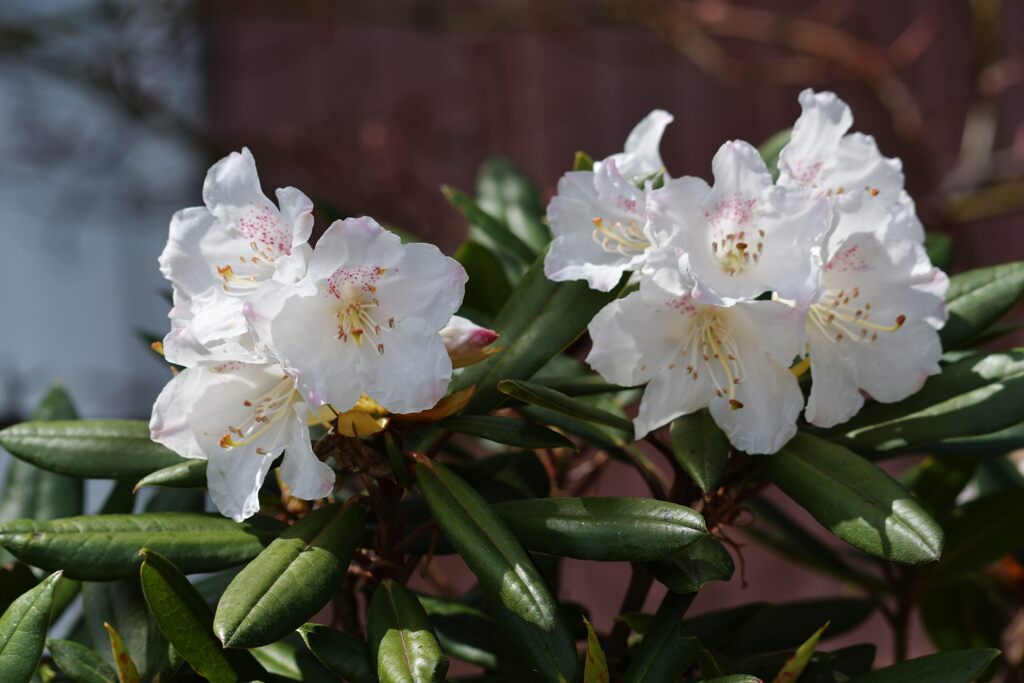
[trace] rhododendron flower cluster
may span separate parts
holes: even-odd
[[[742,141],[725,142],[712,161],[713,184],[691,177],[670,178],[659,166],[658,142],[671,116],[655,110],[630,134],[625,151],[596,164],[593,172],[566,173],[547,212],[555,238],[544,267],[552,280],[583,279],[593,288],[610,291],[628,271],[635,291],[607,305],[588,326],[594,344],[586,361],[607,380],[626,386],[647,385],[634,423],[637,439],[681,416],[707,407],[734,447],[750,453],[774,453],[796,433],[800,412],[811,424],[829,428],[856,415],[867,395],[880,402],[896,402],[919,390],[928,376],[938,373],[941,348],[937,331],[945,322],[946,275],[931,264],[923,248],[924,231],[904,187],[901,161],[883,156],[870,136],[849,132],[853,119],[849,107],[833,94],[806,91],[799,96],[802,112],[778,161],[780,176],[776,182],[756,149]],[[807,405],[798,379],[809,364],[811,381]],[[651,178],[666,178],[657,188]]]
[[[161,270],[174,286],[171,331],[162,343],[167,360],[183,367],[156,400],[150,425],[152,437],[184,457],[207,459],[208,490],[221,513],[240,521],[259,510],[258,491],[274,461],[283,453],[281,479],[295,497],[313,499],[326,496],[334,486],[334,471],[313,453],[308,425],[320,422],[324,412],[334,416],[366,403],[394,414],[429,410],[446,394],[454,362],[460,366],[482,359],[497,335],[453,315],[462,303],[466,274],[462,266],[429,244],[405,244],[370,218],[353,218],[332,223],[313,248],[307,243],[313,229],[312,202],[294,187],[277,190],[277,206],[262,193],[252,155],[244,148],[213,165],[203,186],[204,206],[182,210],[171,220],[169,241],[160,259]]]

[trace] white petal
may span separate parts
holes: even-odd
[[[716,199],[727,199],[739,194],[749,197],[760,195],[763,190],[772,186],[772,179],[763,159],[753,146],[743,141],[733,140],[723,144],[715,155],[712,161],[712,169],[715,180],[712,193]]]
[[[272,207],[276,210],[264,194],[261,188],[253,156],[246,147],[239,152],[233,152],[213,165],[208,171],[203,188],[203,196],[204,202],[211,212],[220,217],[232,215],[231,211],[252,206],[262,207],[267,206]]]
[[[312,213],[314,208],[311,200],[299,190],[293,187],[287,187],[276,190],[276,195],[280,209],[281,218],[291,230],[292,240],[291,244],[294,247],[307,243],[312,231],[314,220]]]
[[[280,469],[281,476],[293,496],[307,500],[314,500],[326,497],[333,489],[336,474],[329,466],[319,460],[312,449],[306,417],[308,412],[307,406],[302,403],[295,403],[295,415],[291,421],[291,434]]]
[[[223,297],[220,290],[212,289],[192,299],[183,295],[175,286],[173,295],[175,303],[168,315],[171,321],[171,329],[163,341],[164,356],[169,363],[189,367],[203,363],[219,363],[229,361],[240,361],[248,363],[265,363],[268,356],[257,345],[244,318],[237,317],[244,306],[241,301]],[[212,304],[205,300],[212,297],[217,300]]]
[[[435,332],[443,328],[462,303],[467,275],[461,264],[441,253],[437,247],[424,243],[403,245],[399,262],[381,277],[377,285],[382,307],[388,318],[394,317],[398,323],[409,318],[419,318]]]
[[[655,109],[637,124],[627,137],[623,153],[614,155],[611,158],[618,166],[620,172],[627,178],[643,177],[655,172],[664,167],[660,154],[660,143],[665,129],[675,118],[665,110]]]
[[[387,268],[393,266],[401,258],[402,246],[398,236],[386,230],[369,216],[335,221],[319,239],[309,262],[308,275],[315,280],[326,280],[341,267],[369,266]]]
[[[812,384],[805,415],[808,422],[822,428],[827,428],[846,421],[858,412],[863,405],[864,398],[858,387],[857,371],[854,361],[842,352],[845,348],[835,343],[814,326],[810,326],[807,335],[810,353]]]
[[[884,157],[879,150],[873,137],[860,133],[853,133],[841,139],[837,152],[836,164],[827,181],[827,187],[834,190],[842,188],[843,192],[853,192],[866,191],[889,206],[897,202],[903,189],[904,181],[901,161]]]
[[[221,514],[239,522],[257,513],[260,507],[258,493],[276,456],[264,455],[238,451],[225,451],[211,456],[207,469],[207,485],[212,501]]]
[[[152,440],[160,443],[184,458],[204,459],[206,456],[201,449],[189,424],[188,417],[189,409],[206,389],[205,370],[189,368],[179,373],[161,391],[154,405],[149,426]]]
[[[190,296],[197,295],[213,287],[220,286],[220,280],[217,276],[215,268],[211,266],[209,255],[219,254],[226,242],[232,241],[231,236],[215,234],[216,218],[204,207],[193,207],[176,212],[171,219],[168,241],[159,258],[161,273],[179,289]],[[215,243],[205,248],[201,246],[205,237],[207,245],[211,240]]]
[[[671,370],[662,370],[647,384],[642,397],[638,413],[634,421],[635,439],[640,440],[649,433],[679,417],[696,411],[708,405],[714,390],[706,377],[700,376],[695,380],[681,368],[677,367]]]
[[[736,389],[736,399],[743,404],[742,408],[734,409],[726,398],[715,397],[711,400],[709,408],[714,420],[725,432],[733,446],[750,454],[765,454],[774,453],[787,443],[796,433],[796,422],[803,405],[803,397],[796,379],[788,369],[771,360],[766,355],[759,358],[747,356],[744,361],[746,370],[743,381]]]
[[[794,360],[803,351],[804,329],[806,318],[805,309],[788,305],[778,301],[752,301],[739,304],[723,312],[739,344],[748,348],[757,348],[782,367],[788,368]]]
[[[789,179],[803,185],[818,184],[822,177],[827,177],[835,164],[840,139],[846,134],[853,122],[852,114],[848,106],[832,92],[815,93],[807,88],[798,95],[802,113],[794,125],[790,141],[780,153],[779,168],[784,180]]]
[[[452,365],[438,331],[417,318],[410,318],[396,325],[383,339],[384,351],[380,354],[370,346],[359,356],[358,375],[362,391],[387,410],[394,413],[412,413],[432,408],[444,395],[452,377]]]

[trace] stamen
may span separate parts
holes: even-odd
[[[254,403],[248,400],[243,401],[244,406],[252,409],[240,425],[227,425],[226,431],[218,441],[220,447],[226,449],[237,448],[251,444],[265,434],[273,424],[290,413],[291,406],[301,398],[291,379],[286,376],[269,392]],[[259,447],[255,450],[259,454],[267,454],[266,450]]]
[[[608,222],[600,217],[596,217],[591,220],[595,227],[593,238],[607,253],[618,253],[625,256],[632,256],[646,250],[650,244],[643,230],[643,226],[634,220]]]

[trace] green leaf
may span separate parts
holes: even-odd
[[[1019,490],[1012,489],[995,493],[959,506],[946,522],[947,543],[941,562],[931,569],[929,574],[932,581],[947,580],[965,575],[988,565],[1005,555],[1024,546],[1024,539],[1019,532],[1024,521],[1024,498]]]
[[[707,535],[683,550],[663,559],[644,563],[645,567],[654,577],[671,591],[682,594],[694,593],[707,583],[713,581],[726,581],[730,579],[735,569],[732,558],[724,546],[711,535]]]
[[[475,311],[481,311],[491,316],[496,315],[512,293],[512,288],[499,260],[485,247],[469,239],[459,247],[454,256],[455,260],[462,264],[468,276],[469,285],[466,289],[463,305]]]
[[[285,638],[269,645],[250,650],[254,659],[269,674],[274,683],[280,683],[285,680],[298,681],[302,683],[337,683],[337,677],[325,668],[306,647],[297,633],[291,633]]]
[[[929,378],[920,392],[898,403],[869,405],[850,421],[824,433],[865,454],[903,452],[945,439],[986,434],[1020,423],[1024,415],[1024,350],[988,354],[968,353],[945,367],[941,374]]]
[[[215,632],[226,647],[250,648],[273,643],[296,629],[317,613],[330,599],[347,573],[348,567],[363,532],[364,521],[362,509],[357,505],[346,506],[338,503],[317,509],[287,529],[240,572],[227,588],[218,604],[214,621]]]
[[[599,639],[590,622],[585,617],[583,620],[587,630],[587,649],[585,657],[584,683],[608,683],[610,679],[606,658]]]
[[[826,638],[835,637],[851,631],[865,622],[874,611],[875,605],[871,600],[860,598],[829,598],[806,600],[767,606],[755,614],[736,632],[729,645],[723,647],[728,651],[740,653],[757,653],[795,649],[805,641],[808,633],[827,622],[831,624]]]
[[[497,514],[477,492],[447,468],[435,462],[421,461],[416,468],[417,482],[441,530],[479,580],[484,594],[497,605],[506,608],[494,610],[499,622],[522,647],[526,655],[531,658],[547,681],[573,680],[577,664],[575,646],[559,615],[555,601],[529,556]]]
[[[707,533],[703,518],[690,508],[677,504],[644,498],[600,497],[576,498],[563,497],[519,500],[496,504],[493,508],[527,549],[535,551],[579,559],[603,561],[639,561],[660,559],[684,549],[704,537]]]
[[[961,456],[978,457],[1011,452],[1024,447],[1024,421],[1006,428],[991,433],[968,437],[961,437],[948,439],[928,445],[929,451],[944,456]]]
[[[110,653],[110,637],[106,625],[111,625],[124,640],[124,647],[139,669],[139,673],[147,679],[165,678],[180,666],[180,658],[172,650],[151,616],[137,578],[127,580],[98,583],[87,582],[82,585],[82,606],[83,616],[92,639],[93,646],[108,655],[110,663],[117,664]]]
[[[142,421],[120,420],[76,420],[72,421],[36,421],[17,424],[0,431],[0,444],[16,457],[46,470],[74,477],[108,479],[135,480],[162,468],[181,463],[183,459],[165,447],[150,440],[148,423]]]
[[[975,649],[935,654],[899,663],[892,666],[877,670],[855,679],[850,683],[972,683],[1000,653],[996,649]]]
[[[535,377],[532,384],[543,386],[571,397],[616,393],[629,390],[629,388],[608,383],[595,373],[574,377]]]
[[[47,644],[54,663],[63,675],[73,683],[117,683],[117,673],[103,657],[93,650],[73,641],[65,640],[49,639]]]
[[[50,615],[55,590],[62,573],[58,571],[50,575],[36,586],[13,602],[0,617],[0,672],[4,672],[4,683],[29,683],[42,654],[50,621]]]
[[[964,579],[942,584],[924,592],[917,603],[921,620],[931,643],[939,650],[946,651],[980,647],[1000,647],[1002,643],[1002,634],[1013,616],[1004,598],[990,581],[980,577],[968,577]]]
[[[461,213],[470,224],[470,238],[490,248],[502,258],[508,257],[512,262],[524,267],[530,266],[537,253],[499,219],[482,209],[476,201],[452,186],[445,185],[440,189],[449,203]]]
[[[184,459],[183,461],[152,472],[141,478],[135,486],[135,490],[148,486],[158,486],[174,488],[200,488],[206,486],[207,478],[206,474],[208,461],[201,459]]]
[[[792,129],[785,129],[773,135],[759,145],[758,150],[774,180],[778,180],[779,174],[778,161],[782,149],[789,143],[792,133]]]
[[[908,489],[929,513],[940,518],[954,506],[957,498],[973,477],[978,463],[969,459],[960,459],[928,457],[917,464],[901,477]]]
[[[0,522],[21,518],[29,518],[46,520],[81,514],[83,510],[84,492],[83,481],[48,472],[21,460],[11,459],[9,463],[3,486],[0,490]],[[30,418],[36,421],[59,420],[72,420],[78,417],[69,396],[60,385],[53,385]],[[5,551],[0,548],[0,563],[6,563],[13,558]]]
[[[943,270],[948,270],[952,264],[954,253],[954,241],[951,235],[944,233],[937,233],[931,232],[925,235],[924,246],[928,256],[933,265]]]
[[[454,432],[465,434],[495,442],[526,448],[575,448],[574,444],[564,436],[548,428],[522,419],[485,415],[461,415],[446,418],[438,422],[439,426]]]
[[[728,675],[706,680],[704,683],[763,683],[762,679],[745,674],[731,674],[733,675]]]
[[[367,643],[359,639],[329,627],[315,624],[306,624],[300,628],[299,632],[311,653],[331,672],[353,683],[376,683],[377,679]]]
[[[108,634],[115,668],[117,673],[119,683],[142,683],[142,679],[135,663],[127,649],[120,635],[114,627],[108,623],[103,623]]]
[[[659,683],[678,680],[686,670],[696,659],[698,648],[697,638],[689,637],[683,631],[682,620],[693,599],[693,594],[681,595],[669,592],[665,597],[637,650],[624,677],[625,683]]]
[[[729,451],[729,442],[722,430],[715,424],[708,410],[704,409],[697,412],[681,417],[674,421],[671,428],[672,450],[676,461],[683,469],[705,493],[710,493],[724,475],[728,467]]]
[[[509,229],[536,253],[543,249],[551,240],[551,234],[541,220],[545,210],[535,184],[508,160],[500,157],[495,157],[485,161],[479,169],[476,184],[477,202],[483,210],[503,221]]]
[[[606,425],[633,434],[633,425],[630,420],[600,409],[582,401],[570,397],[546,386],[536,383],[514,380],[504,380],[498,383],[498,389],[503,393],[526,403],[579,419]]]
[[[17,520],[0,525],[0,543],[25,563],[45,569],[66,567],[68,577],[85,580],[106,581],[133,577],[137,570],[139,549],[148,547],[167,556],[186,573],[210,572],[241,564],[254,558],[284,527],[274,519],[257,517],[240,524],[216,515],[184,513],[146,513],[148,514],[82,516],[49,521]]]
[[[213,634],[213,612],[189,581],[168,559],[149,549],[143,549],[140,553],[142,560],[140,571],[141,582],[145,597],[161,631],[174,648],[195,671],[213,683],[234,683],[239,680],[251,680],[257,676],[260,670],[247,652],[226,652]]]
[[[381,683],[434,683],[443,681],[448,669],[448,661],[433,631],[426,613],[414,595],[403,586],[387,578],[374,591],[369,607],[367,621],[371,649],[377,664],[377,673]]]
[[[776,454],[758,457],[757,461],[766,477],[833,533],[864,552],[898,563],[918,564],[936,561],[942,552],[943,530],[912,497],[889,475],[851,451],[809,434],[799,434]]]
[[[453,384],[453,391],[476,385],[477,389],[466,410],[468,414],[488,414],[506,398],[497,388],[498,382],[505,379],[528,380],[581,335],[599,309],[618,295],[616,291],[605,293],[590,289],[585,282],[556,283],[548,280],[543,271],[544,254],[540,254],[526,273],[494,321],[493,327],[509,342],[503,351],[476,365],[466,368]]]
[[[1024,260],[967,271],[952,277],[946,296],[949,318],[940,334],[943,348],[947,350],[956,348],[982,333],[1015,305],[1024,294]]]
[[[477,665],[485,669],[492,670],[512,663],[513,659],[497,633],[497,626],[489,615],[469,605],[462,603],[432,596],[418,595],[417,597],[427,614],[443,650],[451,656]]]
[[[829,626],[827,622],[804,642],[799,646],[793,656],[788,659],[772,683],[790,683],[799,679],[809,664],[819,640]]]

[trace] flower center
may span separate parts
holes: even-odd
[[[741,273],[752,263],[757,265],[763,252],[765,232],[752,226],[756,199],[748,199],[737,193],[732,198],[716,202],[711,208],[705,210],[704,215],[711,228],[711,251],[723,270],[731,276]]]
[[[352,341],[358,346],[362,345],[365,337],[372,337],[378,353],[384,354],[384,344],[379,339],[384,330],[395,328],[395,318],[388,318],[383,326],[377,317],[380,303],[376,296],[378,279],[386,272],[386,268],[364,265],[351,268],[344,267],[336,270],[328,280],[326,288],[326,295],[337,299],[339,303],[335,313],[337,320],[337,338],[344,343]]]
[[[615,220],[606,220],[600,217],[596,217],[591,220],[595,228],[592,234],[595,241],[608,253],[618,253],[625,256],[631,256],[641,253],[649,247],[650,243],[645,234],[641,223],[633,219],[629,219],[625,221]]]
[[[893,333],[900,329],[905,322],[906,316],[902,314],[897,316],[894,323],[889,325],[882,325],[870,320],[872,309],[871,302],[862,300],[859,288],[855,287],[851,289],[828,289],[819,301],[809,308],[809,318],[826,337],[838,343],[846,340],[869,343],[878,340],[878,333]]]
[[[238,262],[224,264],[215,268],[222,281],[222,289],[227,293],[235,296],[248,294],[264,280],[272,276],[275,262],[281,255],[291,255],[290,235],[269,207],[252,207],[237,221],[236,226],[243,236],[248,239],[249,253],[237,255]]]
[[[226,449],[242,447],[250,444],[268,432],[272,426],[291,412],[291,406],[301,398],[290,377],[285,376],[269,391],[256,401],[244,400],[243,405],[246,409],[244,419],[237,425],[228,425],[226,431],[219,441],[220,447]],[[264,448],[256,447],[256,453],[262,455],[269,453]]]
[[[745,373],[738,346],[730,330],[718,313],[709,307],[700,307],[694,304],[688,294],[667,303],[669,308],[694,319],[682,341],[676,355],[677,361],[686,362],[686,373],[695,381],[699,379],[702,372],[706,372],[715,387],[716,396],[723,398],[728,397],[729,406],[734,410],[743,408],[743,403],[735,398],[735,387],[741,383]],[[667,368],[674,369],[677,364],[674,360]]]

